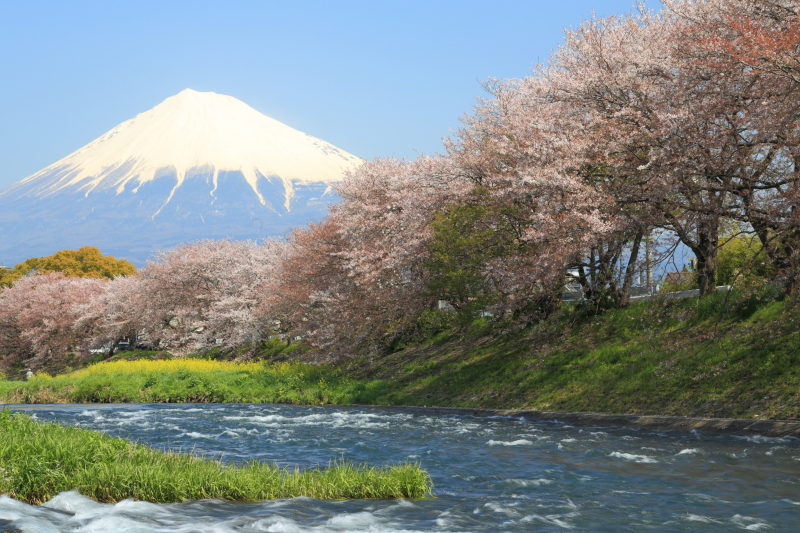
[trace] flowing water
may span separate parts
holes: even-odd
[[[323,501],[306,498],[244,503],[207,500],[164,505],[126,500],[117,504],[99,504],[72,492],[62,493],[43,506],[31,506],[0,495],[0,531],[45,532],[245,532],[578,531],[606,532],[739,531],[800,531],[800,441],[791,438],[745,437],[610,427],[577,427],[555,422],[533,422],[515,418],[432,415],[387,409],[217,404],[180,405],[40,406],[30,411],[36,418],[72,424],[164,448],[191,450],[236,461],[254,459],[301,467],[325,465],[339,458],[378,465],[417,460],[434,478],[436,499],[418,501],[389,501],[377,500]]]

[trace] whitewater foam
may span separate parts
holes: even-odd
[[[657,463],[658,461],[654,458],[650,456],[644,455],[631,454],[622,452],[618,452],[614,451],[609,456],[623,459],[629,461],[640,463]]]
[[[727,436],[709,435],[700,443],[687,433],[657,434],[651,431],[608,427],[603,432],[498,418],[422,416],[382,409],[256,405],[208,405],[191,414],[185,406],[157,405],[141,407],[137,417],[112,409],[90,409],[82,416],[74,409],[35,410],[43,420],[58,412],[62,423],[77,423],[164,449],[182,449],[225,461],[263,461],[291,468],[314,468],[341,459],[384,465],[410,460],[421,464],[433,477],[437,498],[410,502],[353,500],[326,502],[307,497],[263,502],[224,502],[209,500],[160,505],[129,501],[112,504],[93,503],[74,492],[60,494],[46,506],[31,506],[0,497],[0,530],[87,532],[200,532],[217,533],[270,531],[388,533],[420,531],[460,532],[553,530],[614,531],[655,528],[660,531],[705,530],[791,531],[800,527],[799,506],[785,481],[799,452],[797,443],[750,443]],[[741,451],[744,446],[759,452],[734,461],[727,454]],[[117,425],[118,419],[137,419],[150,423]]]
[[[676,455],[692,455],[701,453],[701,450],[693,448],[689,448],[691,449],[684,449],[677,453]]]
[[[493,446],[511,446],[532,445],[534,442],[526,439],[518,439],[513,441],[507,441],[489,440],[486,445]]]

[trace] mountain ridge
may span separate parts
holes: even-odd
[[[201,238],[257,239],[285,234],[290,228],[324,217],[328,204],[336,200],[332,187],[347,171],[355,169],[362,160],[324,141],[290,127],[264,115],[233,97],[187,89],[112,129],[91,142],[45,168],[0,191],[0,261],[11,263],[66,248],[92,245],[141,265],[154,251]]]

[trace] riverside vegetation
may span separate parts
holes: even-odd
[[[9,403],[113,402],[232,402],[316,404],[382,404],[531,409],[783,419],[800,419],[800,301],[783,296],[773,285],[745,292],[735,291],[682,300],[655,299],[595,314],[576,304],[563,303],[550,319],[521,330],[505,330],[480,318],[466,328],[451,327],[452,314],[428,312],[407,339],[397,339],[380,354],[364,355],[332,365],[305,364],[300,360],[277,362],[264,361],[243,363],[187,358],[156,361],[141,360],[104,362],[60,376],[38,375],[28,381],[0,381],[0,400]],[[315,357],[296,348],[291,358]],[[287,357],[268,345],[266,355]]]
[[[523,330],[551,316],[566,284],[594,309],[626,308],[642,278],[671,276],[664,282],[690,282],[706,298],[743,268],[724,268],[726,253],[752,274],[792,295],[800,287],[800,99],[800,12],[796,1],[665,0],[659,13],[643,9],[604,18],[593,17],[565,33],[563,44],[524,79],[485,80],[490,96],[479,101],[444,144],[444,153],[407,160],[389,158],[363,162],[333,187],[339,199],[322,220],[291,230],[284,238],[268,238],[258,243],[226,240],[189,242],[156,253],[145,267],[127,275],[94,251],[90,266],[80,250],[27,261],[20,278],[0,290],[0,369],[8,373],[46,370],[103,349],[111,356],[116,346],[148,346],[183,356],[215,347],[234,350],[275,338],[302,339],[328,359],[343,359],[385,346],[390,338],[401,339],[441,300],[460,313],[462,330],[483,314],[509,321],[506,330]]]
[[[100,363],[63,375],[52,377],[44,373],[38,374],[26,382],[0,381],[0,398],[7,403],[106,403],[127,402],[158,403],[211,402],[234,403],[291,403],[308,405],[357,403],[364,399],[377,397],[386,385],[379,382],[368,383],[341,376],[335,367],[294,362],[267,363],[263,362],[234,362],[189,358],[177,359],[118,361]]]
[[[255,242],[201,241],[162,251],[138,272],[89,248],[26,261],[19,271],[5,272],[0,293],[0,367],[6,372],[41,372],[28,382],[0,382],[0,402],[285,402],[303,404],[390,404],[512,408],[790,419],[800,417],[798,324],[800,320],[800,105],[798,9],[794,2],[665,0],[665,10],[591,19],[565,34],[565,43],[526,79],[486,81],[492,97],[480,101],[445,145],[445,154],[408,160],[376,159],[345,175],[335,191],[341,198],[321,221],[292,231],[286,238]],[[670,272],[664,284],[698,289],[701,298],[631,302],[637,278],[666,273],[670,263],[686,272]],[[120,346],[145,345],[173,352],[163,360],[101,363],[51,378],[47,373],[85,364],[99,348],[109,356]],[[227,354],[269,362],[238,363],[200,360]],[[273,338],[304,339],[299,348],[278,350]],[[567,282],[581,303],[559,302]],[[690,265],[676,264],[678,247],[694,255]],[[455,311],[452,315],[431,310],[442,302]],[[714,293],[721,284],[738,287],[734,293]]]
[[[800,13],[795,2],[664,0],[664,10],[590,19],[566,33],[563,45],[524,79],[486,80],[492,98],[480,100],[439,154],[413,160],[375,159],[346,174],[335,189],[340,198],[324,219],[263,242],[200,241],[157,252],[147,266],[132,273],[94,250],[62,251],[49,258],[33,258],[0,289],[0,369],[13,377],[29,371],[58,373],[89,361],[99,349],[112,356],[117,347],[148,346],[179,356],[237,353],[240,359],[286,358],[336,362],[337,367],[190,366],[161,362],[142,368],[117,363],[49,380],[43,374],[29,383],[0,385],[5,401],[196,401],[424,404],[796,418],[795,331],[800,275],[800,100]],[[668,287],[697,289],[702,297],[681,302],[631,302],[637,285],[653,286],[653,273]],[[304,339],[296,352],[276,354],[271,339]],[[748,293],[715,295],[717,285],[732,285]],[[560,304],[566,283],[580,304]],[[450,317],[432,310],[441,306],[455,311]]]
[[[800,12],[789,2],[665,0],[665,10],[593,19],[566,33],[564,45],[524,80],[487,80],[492,97],[479,102],[439,155],[407,161],[390,158],[365,162],[335,186],[341,199],[321,221],[264,242],[200,241],[160,252],[143,270],[77,278],[106,266],[72,268],[78,252],[64,253],[52,268],[39,257],[19,272],[6,272],[0,295],[0,368],[9,373],[30,370],[41,372],[28,382],[0,381],[0,396],[4,402],[284,402],[304,404],[398,404],[725,416],[783,419],[800,416],[798,324],[800,320],[800,168],[800,79],[797,75]],[[80,447],[67,445],[65,432],[52,442],[57,459],[25,460],[25,455],[2,457],[2,483],[20,483],[33,492],[5,488],[22,499],[40,501],[39,486],[65,491],[76,484],[103,497],[161,498],[159,486],[171,491],[178,476],[217,464],[168,454],[163,461],[184,461],[183,467],[153,471],[158,483],[146,497],[134,465],[123,472],[120,494],[104,495],[104,471],[146,452],[124,443],[89,468],[90,474],[64,473],[54,466]],[[677,301],[630,302],[637,275],[665,269],[679,243],[695,256],[691,281],[703,297]],[[42,372],[85,363],[95,349],[142,343],[174,353],[158,361],[105,362],[53,377]],[[269,497],[249,481],[248,468],[220,468],[218,474],[185,485],[207,487],[237,474],[254,493],[173,492],[164,498],[214,497]],[[268,362],[236,363],[201,359],[247,350]],[[277,354],[269,338],[305,339],[296,352]],[[566,281],[579,286],[580,304],[559,303]],[[714,294],[727,275],[747,293]],[[452,315],[431,310],[441,300],[457,311]],[[724,261],[726,247],[740,250],[737,261]]]
[[[2,410],[0,417],[0,492],[29,503],[41,504],[61,492],[78,488],[80,493],[101,502],[115,502],[128,498],[157,502],[170,502],[209,498],[228,500],[257,500],[306,496],[324,499],[385,498],[424,498],[433,495],[430,476],[416,464],[405,464],[376,468],[342,462],[327,467],[299,471],[256,462],[234,465],[204,457],[156,450],[128,441],[79,428],[35,421],[25,414]]]

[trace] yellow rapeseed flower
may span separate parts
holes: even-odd
[[[303,375],[303,371],[308,369],[309,365],[297,362],[279,362],[266,365],[261,362],[240,362],[218,361],[202,359],[180,358],[168,360],[145,360],[102,362],[68,374],[69,378],[83,378],[93,376],[99,376],[154,373],[186,372],[201,373],[221,371],[247,372],[266,371],[280,376],[295,374]]]
[[[72,373],[70,377],[80,378],[99,375],[140,374],[146,373],[186,371],[190,372],[239,371],[252,372],[263,368],[262,364],[255,362],[232,362],[197,359],[173,359],[171,360],[154,360],[117,361],[100,363]]]

